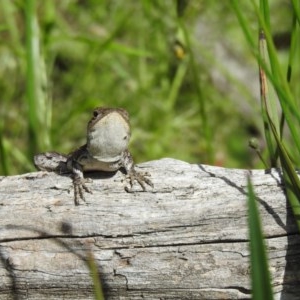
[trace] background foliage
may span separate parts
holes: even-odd
[[[67,153],[85,142],[85,127],[95,106],[118,106],[126,108],[130,112],[133,131],[131,150],[137,161],[156,159],[169,156],[191,162],[246,168],[282,166],[282,174],[287,196],[299,229],[300,227],[300,182],[294,168],[300,165],[299,109],[300,7],[298,0],[221,1],[155,0],[126,1],[110,0],[1,0],[0,5],[0,174],[15,174],[33,170],[32,158],[35,153],[50,150]],[[262,232],[255,202],[255,195],[249,179],[249,223],[253,293],[254,299],[272,299],[271,287],[261,283],[261,274],[266,282],[270,282]],[[266,88],[259,90],[259,79]],[[248,149],[249,139],[255,151]],[[91,273],[96,274],[93,266],[91,257]]]
[[[253,137],[258,138],[264,156],[263,124],[260,113],[258,68],[245,39],[235,14],[228,1],[180,1],[188,5],[179,12],[175,1],[150,1],[48,0],[41,1],[27,0],[2,0],[0,4],[0,90],[1,96],[0,119],[0,134],[1,174],[14,174],[34,170],[32,159],[34,153],[51,150],[67,153],[85,142],[85,129],[93,108],[97,106],[119,106],[129,110],[133,134],[130,148],[137,162],[165,157],[173,157],[191,162],[204,163],[233,167],[253,168],[263,166],[254,151],[248,148],[248,140]],[[282,65],[286,64],[289,42],[289,31],[292,25],[290,1],[274,0],[271,4],[272,25],[274,30],[273,35]],[[253,38],[257,38],[257,21],[250,2],[240,4],[252,28]],[[291,83],[294,93],[299,96],[299,87],[294,79]]]

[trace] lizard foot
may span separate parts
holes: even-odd
[[[85,184],[87,180],[83,177],[83,173],[82,166],[75,161],[73,160],[71,161],[73,177],[74,195],[74,199],[75,205],[79,205],[80,204],[79,201],[81,199],[86,202],[84,194],[85,191],[92,194],[92,192]]]
[[[73,178],[74,194],[74,199],[75,205],[79,205],[80,204],[79,201],[81,198],[84,202],[85,200],[84,191],[85,193],[85,191],[92,194],[92,192],[85,184],[87,180],[83,177],[83,174],[82,169],[80,165],[73,162],[72,170],[73,174]]]
[[[144,191],[146,191],[146,188],[145,183],[153,188],[154,186],[151,180],[148,178],[146,178],[152,176],[148,173],[147,172],[145,173],[138,172],[134,170],[132,170],[127,174],[126,179],[129,181],[130,187],[126,186],[125,189],[128,193],[133,192],[132,188],[133,188],[134,181],[137,181]]]
[[[74,195],[74,199],[75,205],[79,205],[80,204],[79,202],[81,198],[83,201],[87,201],[85,199],[84,192],[87,192],[92,194],[92,192],[87,186],[85,183],[85,179],[80,177],[75,176],[73,177]]]

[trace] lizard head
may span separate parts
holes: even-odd
[[[88,124],[88,130],[96,124],[96,123],[110,114],[114,113],[119,114],[128,124],[129,122],[129,116],[128,112],[124,109],[120,108],[110,108],[102,107],[98,107],[94,109],[92,118],[91,119]]]
[[[115,161],[119,159],[123,151],[127,150],[130,137],[130,131],[129,116],[127,111],[121,108],[111,108],[99,107],[94,109],[92,117],[87,126],[87,150],[93,157],[101,161]]]

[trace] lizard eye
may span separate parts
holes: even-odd
[[[96,117],[97,117],[99,113],[98,110],[94,110],[93,112],[93,116]]]

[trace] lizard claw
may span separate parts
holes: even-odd
[[[75,175],[73,179],[74,193],[74,201],[76,206],[80,204],[80,199],[83,199],[81,200],[86,201],[84,194],[84,192],[88,192],[88,193],[92,194],[92,191],[87,187],[83,178],[75,177]]]
[[[76,206],[80,204],[79,201],[81,199],[86,202],[84,194],[85,191],[92,194],[92,191],[86,186],[84,176],[83,178],[83,173],[81,168],[78,164],[74,163],[72,167],[73,175],[74,196],[74,201]]]
[[[145,183],[152,187],[153,188],[154,186],[151,180],[148,178],[150,175],[148,172],[144,173],[138,172],[133,169],[126,176],[129,182],[130,186],[131,187],[126,186],[125,189],[128,193],[133,192],[132,188],[133,188],[134,181],[137,181],[142,188],[143,191],[146,191],[146,188]]]

